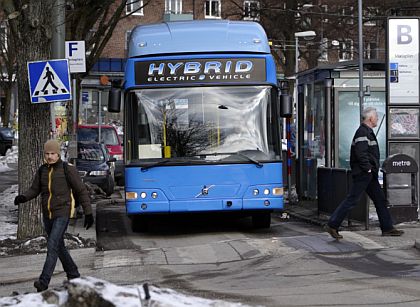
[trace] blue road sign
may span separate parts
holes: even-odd
[[[71,87],[68,59],[61,59],[59,60],[39,61],[27,63],[28,67],[28,76],[31,100],[32,103],[41,103],[68,100],[72,100]]]

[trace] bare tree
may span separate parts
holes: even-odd
[[[43,143],[47,140],[49,133],[50,113],[48,104],[31,104],[27,74],[27,62],[43,59],[48,59],[50,55],[51,23],[51,9],[53,4],[52,0],[27,1],[11,0],[1,0],[0,5],[5,16],[9,16],[9,30],[14,39],[17,73],[17,85],[19,97],[19,121],[18,125],[19,135],[19,165],[18,169],[19,187],[20,192],[26,190],[32,182],[33,177],[42,161],[42,155]],[[19,206],[18,238],[23,238],[42,234],[41,219],[41,208],[39,200],[34,200]]]
[[[50,108],[48,104],[32,104],[29,94],[29,88],[27,76],[27,62],[47,59],[51,58],[51,38],[53,29],[57,26],[53,24],[52,16],[53,6],[56,5],[55,0],[40,0],[36,1],[22,0],[0,0],[0,9],[3,16],[7,16],[10,35],[13,39],[14,53],[17,76],[17,86],[19,98],[18,110],[19,114],[19,163],[18,170],[19,192],[24,191],[29,187],[36,172],[43,160],[42,154],[44,142],[50,137]],[[102,1],[96,0],[75,0],[66,2],[68,15],[66,23],[68,29],[67,38],[73,40],[83,40],[88,39],[87,46],[91,51],[87,61],[87,70],[91,68],[99,57],[117,24],[120,19],[127,3],[137,3],[137,0],[128,1],[123,0],[119,3],[109,0]],[[18,233],[17,238],[33,237],[42,233],[41,216],[41,207],[38,199],[19,205]],[[88,37],[92,29],[97,29],[92,36]],[[79,85],[83,75],[78,76]],[[7,54],[12,53],[9,48]]]

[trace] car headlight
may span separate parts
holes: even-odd
[[[90,170],[89,175],[94,176],[106,176],[108,172],[109,171],[91,171]]]
[[[117,160],[123,160],[123,155],[121,154],[117,154],[112,156],[113,157]]]

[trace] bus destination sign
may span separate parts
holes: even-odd
[[[137,85],[175,84],[192,83],[230,83],[253,82],[264,82],[266,78],[265,58],[241,58],[239,59],[199,59],[177,60],[145,61],[139,61],[135,63],[135,80]]]

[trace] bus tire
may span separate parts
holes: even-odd
[[[146,232],[148,229],[148,222],[146,217],[142,216],[134,216],[132,217],[131,218],[131,227],[133,232],[137,233],[142,232]]]
[[[252,223],[253,227],[257,229],[266,228],[270,228],[271,222],[271,213],[269,212],[257,212],[259,213],[254,213],[252,216]]]

